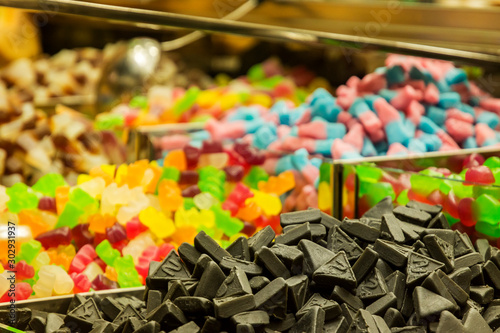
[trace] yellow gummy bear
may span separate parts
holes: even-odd
[[[140,222],[149,228],[151,232],[159,238],[165,238],[170,236],[174,233],[176,229],[173,221],[169,218],[162,212],[158,211],[152,207],[148,207],[140,212],[139,217]]]
[[[265,215],[270,216],[280,215],[282,208],[281,200],[277,196],[252,189],[251,191],[254,195],[254,197],[247,199],[247,203],[250,202],[255,202],[259,206],[260,206],[263,211]]]
[[[93,179],[93,177],[89,175],[83,174],[79,174],[77,178],[77,185],[83,184],[84,183]]]

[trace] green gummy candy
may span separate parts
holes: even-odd
[[[365,165],[360,165],[356,167],[357,174],[360,179],[360,180],[367,181],[377,182],[381,179],[383,174],[382,170],[376,167]]]
[[[59,217],[56,225],[55,228],[58,228],[62,227],[67,226],[71,228],[75,227],[79,222],[79,218],[86,212],[83,209],[71,202],[67,202],[65,206],[63,211]]]
[[[396,195],[392,186],[390,183],[380,183],[360,182],[360,195],[366,195],[368,199],[371,206],[373,206],[386,197],[389,196],[391,197],[393,202],[396,198]]]
[[[80,188],[75,188],[70,192],[69,197],[69,201],[80,207],[86,207],[90,205],[98,205],[98,201],[86,192]]]
[[[417,193],[426,197],[431,193],[437,189],[439,189],[441,184],[442,184],[443,180],[428,176],[424,175],[419,175],[415,174],[410,177],[410,181],[412,189],[415,193]]]
[[[456,223],[460,222],[460,219],[458,218],[456,218],[450,215],[449,213],[445,212],[443,214],[446,218],[450,226],[451,226]]]
[[[61,174],[56,174],[53,173],[42,176],[32,187],[34,191],[42,193],[44,196],[55,197],[56,188],[67,185],[67,184],[64,178]]]
[[[40,242],[36,240],[31,240],[29,241],[21,244],[20,249],[20,253],[17,261],[24,260],[26,261],[29,265],[32,261],[38,254],[41,250],[42,246]]]
[[[320,173],[320,183],[324,182],[330,184],[331,174],[332,168],[330,163],[322,163],[319,169]]]
[[[499,168],[500,168],[500,157],[496,156],[493,156],[489,158],[482,164],[485,166],[489,167],[490,169]]]
[[[184,96],[176,102],[173,108],[173,112],[176,116],[180,116],[183,113],[189,110],[194,104],[200,92],[200,89],[196,87],[190,87],[186,92]]]
[[[404,206],[410,201],[408,197],[408,189],[404,189],[398,196],[396,201],[399,205]]]
[[[261,181],[267,182],[269,178],[269,176],[263,168],[255,166],[250,169],[250,170],[248,174],[244,177],[243,182],[246,185],[253,189],[258,189],[258,183]]]
[[[139,96],[134,96],[131,100],[129,104],[130,107],[135,108],[146,109],[148,106],[148,99],[146,96],[142,96],[138,95]]]
[[[269,78],[266,78],[260,81],[256,84],[257,86],[266,89],[272,89],[274,88],[283,81],[283,77],[279,75],[274,76]]]
[[[127,256],[116,258],[114,263],[114,267],[117,273],[118,281],[121,288],[139,287],[143,285],[142,284],[139,278],[139,275],[136,269],[131,255],[125,255]]]
[[[17,183],[12,186],[6,189],[6,194],[11,198],[7,203],[7,208],[13,213],[18,213],[24,209],[37,209],[39,200],[37,196],[28,186],[23,183]]]
[[[214,212],[216,224],[216,226],[220,229],[229,237],[233,236],[242,230],[244,226],[243,222],[236,218],[232,218],[228,212],[223,210],[220,206],[214,204],[210,209]]]
[[[192,208],[196,208],[196,204],[195,206],[193,198],[191,198],[185,197],[183,202],[184,208],[187,211],[191,209]]]
[[[473,188],[473,197],[476,198],[484,194],[486,194],[496,198],[500,198],[500,187],[496,186],[478,185],[474,185]]]
[[[494,197],[490,195],[486,194],[482,194],[476,199],[474,204],[477,212],[478,221],[481,221],[492,224],[498,223],[500,214],[500,202]]]
[[[112,114],[108,113],[109,114],[101,114],[97,117],[95,122],[95,126],[97,130],[106,130],[123,127],[125,123],[125,119],[124,119],[123,115],[116,114]]]
[[[113,266],[118,258],[120,258],[120,252],[117,250],[112,248],[110,242],[106,239],[96,246],[95,250],[97,255],[109,266]]]
[[[248,79],[253,82],[261,80],[265,78],[266,77],[265,72],[263,68],[262,64],[256,64],[250,68],[247,74]]]
[[[491,223],[483,221],[478,221],[475,226],[475,230],[483,234],[491,237],[498,238],[500,237],[500,227],[498,223],[491,224]]]

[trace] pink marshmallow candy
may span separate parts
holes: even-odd
[[[472,124],[474,123],[474,118],[471,114],[463,112],[456,108],[451,108],[446,111],[446,117],[449,119],[455,119]]]
[[[439,89],[432,83],[430,83],[427,87],[424,93],[424,101],[429,104],[437,104],[439,101]]]
[[[289,137],[288,137],[283,140],[282,144],[282,148],[287,151],[295,151],[304,148],[310,153],[312,153],[315,151],[316,141],[313,139],[305,138]]]
[[[476,141],[479,147],[483,146],[486,140],[490,139],[494,139],[496,136],[495,131],[492,129],[486,124],[482,123],[478,123],[475,127],[476,137]]]
[[[391,105],[383,98],[378,98],[373,104],[376,111],[383,125],[385,126],[389,123],[390,123],[394,121],[400,120],[400,115],[396,109]]]
[[[500,114],[500,99],[494,98],[485,98],[480,101],[480,107],[481,107],[486,110],[494,112],[498,114]]]
[[[408,119],[418,126],[420,123],[421,118],[424,113],[425,115],[425,110],[424,106],[417,101],[416,100],[412,100],[406,109],[406,112]]]
[[[360,153],[363,148],[364,131],[362,126],[359,124],[357,124],[352,127],[344,137],[343,140],[345,143],[349,144],[355,148],[358,153]]]
[[[309,123],[300,125],[298,128],[298,136],[300,137],[318,139],[326,139],[327,137],[327,132],[326,123],[319,121],[314,121]]]
[[[408,154],[409,152],[409,150],[404,146],[400,143],[399,143],[395,142],[397,143],[392,143],[389,147],[387,153],[388,156],[395,155],[400,153],[403,152]]]
[[[445,126],[447,131],[454,140],[459,143],[463,142],[466,139],[474,135],[474,128],[472,124],[468,122],[453,118],[445,120]]]
[[[333,158],[336,159],[341,159],[343,154],[346,152],[355,152],[356,148],[351,145],[347,143],[346,143],[340,139],[335,139],[333,145],[332,143],[331,153]]]

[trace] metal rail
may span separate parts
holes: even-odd
[[[497,66],[500,62],[500,55],[452,49],[448,48],[368,37],[300,29],[284,28],[279,26],[240,22],[161,12],[156,11],[67,0],[0,0],[0,6],[4,6],[36,11],[83,16],[103,19],[105,20],[126,22],[137,25],[162,28],[173,27],[204,31],[254,37],[264,39],[286,42],[296,42],[318,46],[334,46],[358,49],[368,49],[444,59],[486,66],[492,65]]]

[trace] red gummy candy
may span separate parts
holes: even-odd
[[[38,235],[35,239],[40,242],[45,249],[53,247],[57,247],[60,245],[66,245],[70,244],[72,240],[72,235],[70,227],[63,227],[48,231]]]
[[[225,174],[226,172],[226,177],[227,181],[232,182],[238,182],[242,180],[244,176],[245,172],[245,170],[243,166],[239,165],[232,165],[224,168]]]
[[[474,199],[472,198],[464,198],[458,202],[458,213],[460,220],[462,224],[468,227],[472,227],[476,224],[476,220],[474,217],[473,211],[473,207]]]
[[[495,179],[493,174],[491,170],[486,166],[477,166],[468,169],[465,175],[465,181],[483,184],[491,184],[495,182]]]
[[[111,280],[102,274],[100,274],[92,281],[91,286],[94,290],[101,290],[114,289],[118,288],[118,283],[114,281]]]
[[[127,237],[129,240],[133,239],[141,233],[149,229],[141,223],[140,222],[138,217],[135,217],[128,222],[127,221],[126,228],[126,233]]]
[[[35,272],[33,267],[25,262],[26,261],[22,260],[15,265],[16,277],[17,280],[21,280],[33,278],[35,276]]]
[[[183,148],[188,168],[194,168],[197,166],[201,153],[200,149],[198,149],[198,148],[188,145]]]
[[[197,184],[199,179],[199,174],[195,171],[191,170],[187,170],[180,173],[179,184],[180,185],[190,185]]]
[[[466,169],[483,165],[485,160],[483,156],[476,153],[473,153],[468,156],[465,159],[463,163],[463,168]]]
[[[164,243],[160,246],[159,251],[159,259],[162,260],[173,250],[175,250],[174,246],[168,243]]]
[[[56,201],[55,198],[49,197],[43,197],[39,200],[38,209],[46,211],[51,211],[49,212],[57,213]]]
[[[119,223],[115,223],[114,225],[108,228],[106,228],[106,236],[110,243],[113,244],[127,239],[127,236],[125,228]]]
[[[201,193],[201,191],[198,186],[199,185],[192,185],[188,187],[181,192],[182,197],[189,198],[191,198]]]
[[[77,248],[81,248],[87,244],[92,244],[94,241],[94,236],[89,232],[88,227],[89,229],[89,224],[87,223],[85,224],[79,224],[72,229],[72,236],[74,241]]]
[[[90,290],[91,284],[91,283],[86,275],[82,273],[78,273],[80,274],[74,272],[74,273],[69,274],[72,279],[74,283],[74,290],[73,288],[74,293],[88,292]]]

